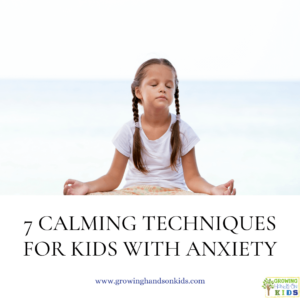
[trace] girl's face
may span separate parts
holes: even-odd
[[[175,75],[173,70],[169,66],[154,64],[156,65],[151,65],[146,68],[146,76],[143,80],[140,86],[135,88],[136,97],[140,99],[145,110],[153,110],[157,111],[168,110],[173,101],[173,97],[175,92]]]

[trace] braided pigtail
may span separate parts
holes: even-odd
[[[171,142],[172,151],[170,159],[170,163],[172,170],[177,171],[177,161],[179,157],[180,159],[182,152],[182,144],[180,136],[180,133],[179,120],[176,120],[172,127]],[[176,115],[180,116],[179,96],[179,90],[177,85],[176,88],[174,95],[175,99]]]
[[[142,143],[140,135],[140,128],[135,126],[135,130],[133,138],[133,161],[136,168],[143,173],[147,173],[148,172],[143,161],[142,156],[142,151],[144,150],[144,146]],[[134,95],[132,100],[132,104],[133,118],[135,123],[139,122],[139,118],[138,105],[139,99]]]
[[[137,98],[136,93],[136,88],[140,88],[143,80],[146,76],[147,72],[147,67],[155,64],[160,65],[164,65],[170,67],[173,71],[175,75],[175,83],[176,89],[174,94],[175,98],[176,112],[177,116],[180,116],[179,105],[179,95],[177,74],[175,69],[173,65],[167,59],[161,58],[154,58],[148,60],[141,65],[138,69],[136,73],[133,81],[131,85],[131,91],[133,96],[132,103],[133,118],[135,123],[139,122],[138,103],[142,104],[142,99]],[[134,166],[140,171],[146,174],[148,171],[146,167],[142,158],[142,153],[149,155],[144,146],[141,139],[139,127],[135,127],[135,130],[133,138],[133,146],[132,150]],[[170,165],[172,169],[177,171],[177,161],[181,156],[181,149],[182,145],[180,137],[179,120],[177,120],[172,126],[171,144],[172,148],[172,153],[170,159]]]

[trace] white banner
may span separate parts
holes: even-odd
[[[120,299],[185,299],[190,297],[196,299],[262,299],[270,297],[299,297],[300,258],[299,231],[300,226],[299,211],[300,196],[247,196],[223,197],[156,196],[96,196],[92,197],[78,196],[1,196],[1,299]]]

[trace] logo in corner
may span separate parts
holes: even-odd
[[[299,285],[298,285],[300,278],[298,277],[267,277],[263,282],[262,288],[266,289],[265,290],[265,297],[270,298],[299,297],[300,297],[299,292]]]

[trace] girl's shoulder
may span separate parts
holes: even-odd
[[[129,120],[131,121],[128,121],[121,126],[119,130],[120,131],[122,131],[124,133],[130,133],[130,132],[134,133],[135,129],[135,124],[133,120]]]
[[[133,120],[131,120],[122,125],[122,126],[117,132],[113,138],[112,141],[117,150],[124,155],[130,158],[133,135],[135,129],[135,125]]]
[[[188,123],[181,118],[180,121],[179,125],[180,127],[180,135],[182,143],[182,156],[183,156],[189,152],[200,140],[197,134]],[[175,122],[176,120],[176,115],[174,115],[175,117]]]
[[[183,119],[182,120],[182,115],[180,118],[180,132],[183,133],[187,131],[192,130],[191,126]],[[176,121],[176,115],[172,113],[171,116],[172,114],[172,123],[175,123]]]

